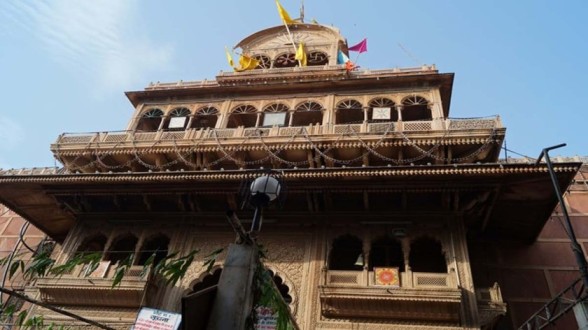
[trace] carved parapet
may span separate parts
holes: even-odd
[[[399,287],[378,285],[373,281],[374,276],[373,272],[359,271],[327,271],[326,284],[320,287],[321,310],[325,317],[340,318],[357,318],[372,317],[391,320],[403,320],[438,321],[451,323],[459,321],[459,307],[461,303],[461,290],[456,286],[453,274],[419,273],[400,273],[401,278]]]
[[[503,301],[500,288],[497,282],[492,287],[488,288],[482,288],[476,289],[476,294],[481,326],[491,325],[496,319],[498,317],[506,314],[507,306],[505,302]]]
[[[36,286],[39,290],[41,294],[41,300],[58,305],[85,305],[111,307],[132,307],[136,308],[140,307],[144,296],[148,296],[145,292],[150,289],[156,289],[155,281],[147,276],[141,278],[140,274],[143,266],[132,266],[118,286],[112,288],[114,273],[114,266],[107,263],[102,263],[93,273],[86,276],[83,266],[78,266],[73,272],[57,277],[47,277],[37,279]]]

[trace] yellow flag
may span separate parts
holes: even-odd
[[[289,25],[295,24],[297,23],[295,20],[291,19],[289,15],[279,2],[279,0],[276,0],[276,4],[278,9],[279,14],[284,24]]]
[[[302,42],[300,43],[295,55],[295,59],[299,61],[302,67],[307,66],[307,58],[306,53],[304,48],[304,44]]]
[[[235,71],[240,72],[254,69],[259,65],[259,61],[246,55],[241,55],[239,61],[239,68],[235,68]]]
[[[234,64],[232,56],[227,47],[225,47],[226,56],[229,64],[232,67],[234,67]]]

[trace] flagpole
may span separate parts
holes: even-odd
[[[288,24],[284,23],[285,26],[289,37],[292,44],[294,50],[294,54],[296,54],[297,50],[295,43],[291,34],[290,30],[288,26]],[[297,60],[299,64],[300,67],[302,67],[302,63],[301,60]]]

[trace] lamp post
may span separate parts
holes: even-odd
[[[555,146],[544,148],[536,161],[535,165],[538,165],[544,157],[556,195],[557,196],[564,220],[563,224],[566,232],[570,240],[572,250],[576,259],[576,260],[583,283],[583,292],[581,296],[585,295],[588,288],[588,264],[581,247],[577,240],[572,224],[570,220],[565,202],[549,155],[549,151],[555,149],[566,146],[566,143],[555,145]],[[585,330],[588,329],[588,307],[584,301],[581,301],[574,305],[573,309],[579,329]]]
[[[255,241],[261,228],[263,217],[263,209],[271,203],[279,198],[282,189],[280,181],[269,172],[256,178],[248,185],[244,203],[254,208],[254,214],[250,231],[246,232],[234,211],[230,210],[226,214],[228,220],[238,237],[236,244],[230,244],[219,282],[217,292],[208,324],[207,329],[212,330],[241,330],[245,328],[246,322],[253,308],[253,299],[254,293],[252,289],[255,272],[259,264],[259,256],[258,247]]]

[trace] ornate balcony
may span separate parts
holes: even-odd
[[[108,262],[101,262],[100,266],[92,274],[86,275],[85,266],[77,266],[71,273],[56,277],[37,278],[36,285],[41,294],[41,300],[58,305],[76,305],[83,306],[87,305],[109,307],[116,307],[137,308],[141,306],[144,298],[150,296],[147,291],[151,291],[157,289],[156,283],[147,276],[143,277],[139,276],[144,266],[132,266],[124,277],[120,284],[116,288],[112,288],[115,267]]]
[[[385,319],[435,321],[454,323],[459,321],[459,309],[461,301],[461,291],[457,286],[454,273],[431,273],[401,272],[399,287],[376,285],[373,271],[335,271],[329,270],[325,271],[324,284],[320,288],[320,296],[323,315],[327,317],[340,318],[352,318],[373,317]]]

